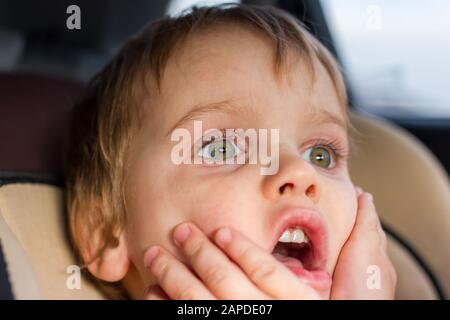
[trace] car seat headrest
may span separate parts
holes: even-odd
[[[82,89],[82,85],[71,81],[58,79],[46,76],[21,74],[0,74],[0,92],[2,112],[0,119],[0,137],[2,137],[0,144],[0,171],[14,171],[44,173],[61,176],[62,172],[62,166],[63,140],[66,134],[71,108]]]

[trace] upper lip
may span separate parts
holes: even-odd
[[[280,212],[269,252],[272,252],[277,244],[281,236],[286,229],[298,227],[302,229],[309,239],[313,252],[313,259],[311,268],[315,270],[325,270],[327,260],[328,238],[327,229],[318,211],[314,209],[302,207],[289,207],[284,209]]]

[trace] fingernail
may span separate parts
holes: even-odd
[[[358,186],[356,186],[355,189],[358,196],[364,191],[361,190],[363,189]]]
[[[191,232],[190,228],[187,222],[182,224],[177,226],[174,232],[174,236],[173,234],[175,244],[179,246],[184,242],[186,241],[186,240],[189,236]]]
[[[367,196],[370,202],[373,202],[373,195],[370,193],[366,193]]]
[[[215,239],[217,243],[223,246],[227,244],[231,241],[232,237],[232,235],[230,229],[226,227],[222,227],[224,228],[219,229],[216,234]]]
[[[151,264],[158,255],[160,251],[158,247],[157,246],[153,246],[145,253],[144,260],[144,264],[147,268],[150,267]]]

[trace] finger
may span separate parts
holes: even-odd
[[[147,300],[170,300],[170,297],[166,295],[164,291],[162,290],[160,286],[156,285],[151,285],[147,291],[145,298]]]
[[[209,300],[214,299],[214,297],[191,271],[182,263],[171,254],[169,252],[158,246],[154,246],[148,250],[144,256],[144,264],[150,271],[155,278],[162,289],[171,299],[182,300]]]
[[[181,248],[195,272],[209,290],[217,297],[221,299],[268,299],[245,275],[220,249],[209,240],[203,232],[194,225],[190,223],[184,223],[176,227],[174,234],[175,243]]]
[[[373,197],[370,193],[364,192],[358,197],[358,213],[356,218],[355,227],[363,231],[361,232],[371,231],[377,233],[379,233],[381,229],[381,224],[374,205],[373,201]]]
[[[358,186],[355,186],[355,189],[357,197],[359,197],[363,192],[362,188]]]
[[[372,248],[387,256],[387,238],[382,226],[373,201],[373,196],[369,193],[364,193],[358,198],[358,206],[359,208],[354,231],[351,236],[354,240],[365,244],[366,248],[365,250],[369,250]],[[364,242],[361,241],[357,238],[364,238]]]
[[[237,263],[252,281],[259,288],[276,299],[321,299],[315,290],[300,280],[287,268],[278,261],[269,253],[254,244],[248,239],[239,233],[226,228],[221,228],[215,235],[215,241],[228,255],[233,261]]]

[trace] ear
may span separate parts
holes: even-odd
[[[97,278],[109,282],[116,282],[122,280],[127,273],[130,267],[130,261],[124,232],[122,232],[118,238],[115,246],[107,246],[98,257],[87,265],[89,272]]]

